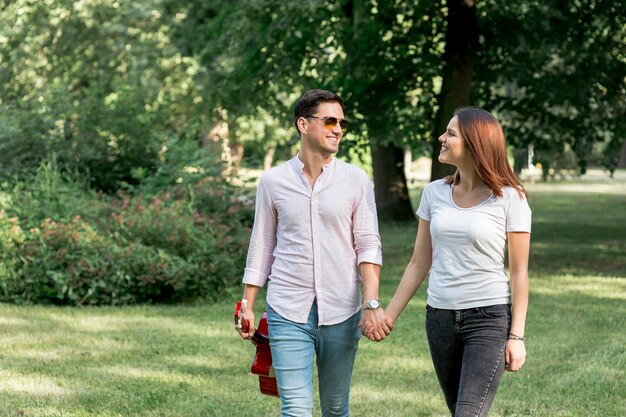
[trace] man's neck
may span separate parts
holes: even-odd
[[[321,173],[324,165],[328,164],[332,161],[333,155],[331,154],[323,155],[318,153],[310,152],[302,148],[299,154],[299,158],[304,165],[304,172],[310,183],[312,187]]]

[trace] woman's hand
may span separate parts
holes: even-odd
[[[515,372],[519,370],[523,365],[525,361],[526,355],[525,344],[523,340],[509,339],[506,344],[505,353],[505,369],[510,372]]]

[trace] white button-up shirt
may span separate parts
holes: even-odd
[[[361,305],[359,264],[364,262],[382,265],[382,253],[372,184],[363,169],[334,158],[326,165],[312,188],[305,174],[303,162],[297,157],[263,174],[258,182],[255,217],[243,283],[263,287],[269,277],[266,301],[284,318],[299,323],[306,323],[313,301],[317,297],[319,325],[330,325],[343,322],[359,311]]]

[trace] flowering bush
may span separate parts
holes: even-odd
[[[213,181],[209,184],[197,184],[152,197],[125,195],[116,196],[69,193],[62,201],[63,207],[55,206],[54,214],[35,223],[30,211],[42,212],[42,201],[32,202],[32,198],[23,199],[24,187],[12,198],[13,211],[24,216],[19,218],[0,210],[0,251],[3,261],[0,265],[0,300],[5,301],[85,305],[179,302],[188,300],[216,298],[224,289],[239,283],[245,262],[252,208],[241,202],[236,190],[226,184]],[[86,205],[84,199],[90,199],[91,203]]]

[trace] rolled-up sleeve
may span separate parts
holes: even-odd
[[[254,224],[251,236],[248,252],[246,266],[243,278],[243,283],[263,287],[271,270],[276,242],[277,216],[264,176],[261,176],[257,187]]]
[[[360,183],[360,192],[354,207],[353,218],[353,230],[355,249],[357,256],[357,264],[366,263],[372,263],[382,266],[382,248],[378,226],[378,221],[373,187],[369,179],[363,171]]]

